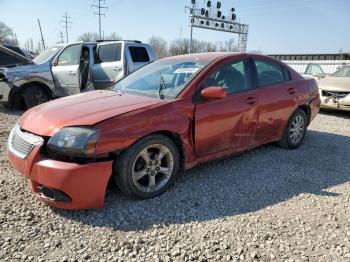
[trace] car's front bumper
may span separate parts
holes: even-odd
[[[70,163],[49,159],[45,159],[39,153],[41,145],[37,145],[26,159],[21,159],[17,157],[10,151],[8,151],[8,158],[12,165],[23,175],[28,178],[28,182],[31,189],[41,201],[58,208],[69,209],[80,209],[101,208],[103,207],[106,188],[110,177],[112,173],[112,161],[108,161],[85,164]],[[48,194],[51,190],[52,195]]]
[[[9,96],[11,88],[10,87],[8,83],[3,81],[1,81],[0,84],[0,103],[8,103],[9,99]]]
[[[328,96],[324,96],[322,95],[322,91],[320,91],[321,104],[321,108],[328,109],[333,109],[337,110],[350,111],[350,92],[348,95],[344,97],[340,97],[334,96],[332,97]]]

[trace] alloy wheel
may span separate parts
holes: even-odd
[[[293,144],[298,144],[301,140],[303,137],[305,130],[305,123],[304,119],[301,115],[297,115],[293,120],[291,126],[289,134],[290,139]]]
[[[163,145],[159,144],[154,144],[148,146],[141,150],[135,159],[132,168],[132,178],[133,182],[138,189],[143,192],[147,193],[151,193],[161,189],[165,186],[170,179],[172,175],[174,168],[174,158],[170,149]]]

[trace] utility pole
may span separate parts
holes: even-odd
[[[26,52],[29,52],[29,43],[27,39],[25,43],[25,48]]]
[[[64,38],[63,40],[64,35],[63,35],[62,31],[60,31],[60,35],[58,37],[62,38],[61,39],[61,43],[64,43]]]
[[[30,42],[30,51],[33,52],[34,48],[33,40],[31,37]]]
[[[18,40],[16,32],[15,34],[15,41],[17,47],[18,45]]]
[[[339,51],[340,55],[340,60],[343,60],[343,51],[342,47]]]
[[[45,50],[45,44],[43,35],[41,27],[40,21],[38,18],[38,22],[41,35],[42,45],[43,50]]]
[[[59,21],[64,24],[64,26],[66,33],[66,41],[68,44],[68,30],[69,26],[68,25],[72,23],[72,22],[68,20],[72,18],[68,16],[66,11],[66,14],[63,16],[62,17],[63,20]]]
[[[38,45],[37,50],[38,50],[37,53],[41,53],[42,49],[41,51],[41,43],[42,42],[38,41]]]
[[[105,6],[101,6],[101,2],[103,1],[105,4],[105,0],[97,0],[98,1],[98,5],[91,5],[92,8],[97,8],[98,10],[98,12],[95,12],[93,13],[99,16],[99,36],[100,40],[102,40],[102,36],[101,23],[101,16],[104,16],[105,18],[105,13],[102,13],[101,10],[106,10],[109,8]]]

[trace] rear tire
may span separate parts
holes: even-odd
[[[161,194],[174,182],[179,169],[180,163],[179,154],[176,145],[166,136],[159,134],[151,135],[137,142],[118,156],[113,165],[113,178],[122,192],[128,195],[139,198],[152,198]]]
[[[284,131],[282,139],[278,142],[278,145],[283,148],[290,149],[295,149],[299,147],[303,141],[307,130],[308,121],[306,113],[302,110],[301,109],[297,109],[294,113],[289,120],[287,125]]]
[[[46,102],[49,101],[49,97],[47,93],[41,86],[35,85],[29,85],[24,88],[23,95],[24,100],[26,108],[29,109],[33,107]]]

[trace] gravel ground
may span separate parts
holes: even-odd
[[[122,261],[350,261],[350,215],[349,211],[350,189],[350,113],[322,112],[310,127],[304,143],[297,151],[284,150],[272,145],[264,146],[236,157],[230,157],[196,167],[179,176],[175,185],[162,196],[149,200],[133,200],[125,197],[111,185],[108,190],[104,209],[89,211],[67,211],[54,209],[36,200],[27,187],[26,182],[10,165],[6,158],[6,140],[10,130],[20,115],[0,108],[0,261],[27,261]]]

